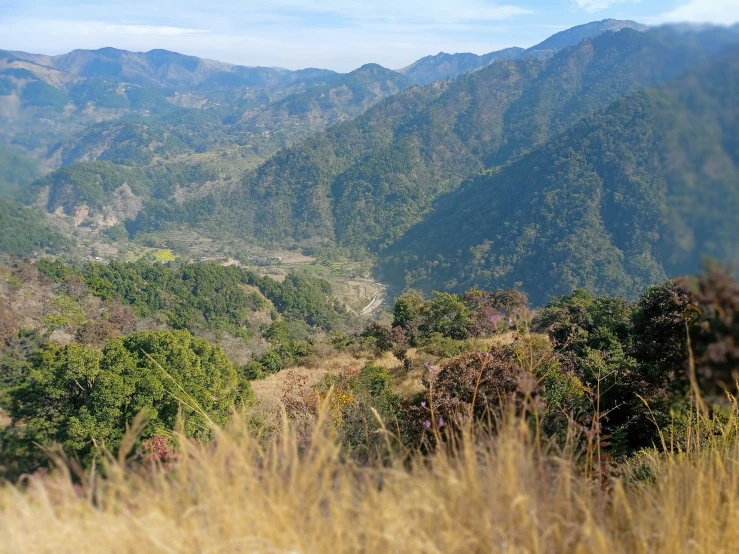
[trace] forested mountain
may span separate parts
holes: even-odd
[[[399,286],[409,285],[423,289],[519,286],[538,304],[551,295],[564,294],[579,286],[600,293],[609,292],[633,297],[646,286],[673,275],[698,271],[703,255],[730,262],[739,262],[739,218],[739,48],[734,47],[720,58],[664,86],[637,93],[615,103],[604,112],[588,118],[519,161],[469,181],[456,192],[440,199],[435,210],[386,253],[383,264],[386,277]]]
[[[455,78],[461,74],[476,70],[489,65],[494,62],[502,60],[513,60],[522,58],[526,51],[522,48],[514,47],[482,55],[478,55],[470,53],[460,53],[450,54],[441,52],[436,55],[425,57],[404,68],[397,71],[419,84],[426,85],[436,81]]]
[[[642,32],[648,27],[632,21],[624,21],[609,19],[578,26],[558,33],[541,43],[528,49],[515,47],[480,55],[468,53],[447,54],[442,52],[434,56],[427,56],[398,71],[409,77],[419,84],[425,85],[439,80],[455,78],[461,74],[480,69],[500,60],[514,60],[526,57],[547,57],[567,47],[575,45],[587,38],[592,38],[609,31],[615,32],[628,27]]]
[[[262,108],[256,108],[245,113],[242,117],[241,128],[248,132],[278,132],[285,136],[284,142],[289,143],[323,130],[336,123],[359,116],[382,99],[409,88],[414,84],[412,80],[396,72],[375,64],[368,64],[335,80],[329,84],[313,87],[303,92],[293,94]]]
[[[159,117],[129,117],[90,126],[54,146],[50,151],[50,156],[58,156],[63,165],[69,165],[77,162],[103,160],[126,164],[146,165],[156,158],[167,158],[180,154],[209,151],[223,145],[229,128],[222,123],[222,114],[214,110],[173,110]]]
[[[370,64],[345,75],[332,78],[330,84],[317,85],[270,103],[255,105],[241,100],[206,109],[179,109],[168,102],[157,110],[158,117],[142,116],[104,122],[87,128],[59,144],[55,149],[64,165],[82,161],[105,160],[121,163],[149,164],[154,158],[168,158],[175,155],[224,149],[234,144],[255,146],[269,153],[298,141],[339,122],[356,117],[381,100],[413,85],[412,81],[397,73],[374,64]]]
[[[96,51],[77,51],[61,56],[52,57],[19,53],[0,52],[0,142],[12,143],[29,152],[51,167],[93,160],[108,160],[147,165],[155,158],[187,153],[224,150],[236,145],[252,147],[265,156],[338,122],[356,117],[383,98],[413,85],[413,81],[396,72],[371,64],[346,74],[310,69],[295,71],[267,68],[246,68],[160,51],[143,54],[110,49]]]
[[[512,49],[482,57],[460,55],[426,58],[398,73],[371,63],[345,75],[319,71],[289,72],[271,69],[246,75],[245,69],[161,51],[141,54],[106,49],[51,58],[0,52],[0,142],[14,142],[0,151],[0,190],[98,231],[123,223],[134,242],[139,233],[185,227],[214,238],[245,239],[267,247],[335,245],[363,260],[380,259],[383,274],[397,286],[409,284],[425,289],[523,285],[536,301],[582,286],[628,296],[670,273],[694,271],[702,254],[734,260],[728,237],[735,231],[725,210],[734,209],[729,181],[736,179],[731,128],[709,126],[690,109],[731,119],[732,90],[713,79],[720,55],[725,66],[737,52],[721,53],[739,40],[739,27],[668,26],[648,29],[632,22],[607,20],[567,30],[528,50]],[[571,151],[582,157],[603,199],[588,203],[568,188],[588,182]],[[627,203],[627,192],[608,181],[627,182],[637,174],[647,196]],[[727,200],[721,206],[691,197],[694,180]],[[482,207],[507,229],[500,235],[465,211]],[[446,67],[466,74],[420,86]],[[552,278],[529,281],[529,275],[546,271]],[[688,128],[705,129],[705,135],[683,136]],[[686,205],[701,213],[700,225],[691,218]],[[561,201],[561,218],[546,211]],[[32,212],[13,212],[14,221],[21,221]],[[475,227],[457,238],[454,228]],[[597,138],[619,146],[593,146]],[[632,160],[629,169],[610,160]],[[60,168],[29,183],[45,170]]]
[[[333,71],[318,69],[308,69],[294,71],[278,68],[256,67],[245,67],[181,54],[164,50],[154,50],[144,53],[108,48],[95,50],[77,50],[59,56],[50,56],[17,52],[9,52],[13,57],[80,77],[108,79],[150,87],[163,87],[192,89],[197,88],[203,89],[225,87],[256,87],[273,86],[335,75]]]
[[[486,168],[500,165],[521,157],[564,130],[629,93],[664,82],[709,59],[712,50],[698,42],[683,40],[679,33],[662,30],[641,33],[627,28],[617,33],[607,33],[567,49],[548,60],[526,59],[513,62],[500,62],[452,82],[442,82],[393,96],[353,121],[335,127],[298,146],[281,152],[245,178],[242,191],[209,198],[174,212],[170,205],[150,206],[141,216],[139,228],[163,225],[168,219],[202,226],[248,236],[267,241],[335,241],[356,251],[384,249],[425,216],[435,198]]]
[[[0,197],[0,254],[7,255],[28,256],[49,250],[57,253],[62,249],[69,247],[73,243],[57,229],[45,221],[43,212],[35,208],[26,207],[9,200]]]

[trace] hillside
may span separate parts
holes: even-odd
[[[8,146],[0,145],[0,196],[13,196],[32,182],[39,176],[40,170],[38,161],[26,156],[21,150]]]
[[[488,288],[519,286],[538,304],[553,295],[568,294],[574,287],[632,297],[649,284],[664,280],[665,276],[697,272],[704,256],[735,263],[739,260],[736,238],[739,234],[739,133],[739,50],[735,47],[717,60],[663,87],[638,93],[620,101],[601,114],[586,119],[521,160],[465,183],[457,192],[439,199],[435,210],[388,251],[383,261],[384,276],[399,287],[463,290],[473,285]]]
[[[313,87],[303,92],[296,93],[262,108],[251,110],[243,114],[240,127],[247,133],[281,133],[284,137],[281,142],[289,144],[323,130],[337,123],[357,117],[381,100],[413,86],[413,80],[376,64],[368,64],[352,72],[342,76],[329,84]]]
[[[0,197],[0,254],[22,256],[30,256],[47,251],[55,253],[59,253],[72,245],[72,241],[45,220],[44,215],[40,210],[23,206],[9,200]]]
[[[353,121],[342,124],[295,147],[281,152],[244,178],[242,190],[209,198],[175,211],[170,205],[145,208],[137,229],[183,223],[271,242],[336,242],[358,253],[384,249],[425,216],[435,198],[487,167],[503,164],[526,154],[570,126],[632,92],[667,81],[711,57],[710,49],[681,39],[679,33],[653,32],[640,33],[626,28],[618,33],[608,33],[565,50],[548,60],[525,59],[513,62],[500,62],[451,82],[441,82],[392,96]]]
[[[261,150],[264,157],[271,155],[275,150],[332,124],[356,116],[381,99],[411,85],[411,81],[399,74],[376,66],[368,66],[346,75],[315,69],[292,71],[275,68],[248,68],[162,51],[137,53],[108,48],[95,51],[80,50],[54,57],[18,52],[0,52],[0,142],[12,143],[51,167],[92,160],[109,160],[148,165],[154,157],[196,152],[227,150],[235,144]],[[287,100],[273,108],[271,103]]]
[[[513,60],[521,58],[526,53],[526,49],[514,47],[482,55],[478,55],[470,53],[460,53],[450,54],[441,52],[436,55],[424,57],[404,68],[397,71],[419,84],[426,85],[436,81],[455,78],[462,74],[476,70],[501,60]]]

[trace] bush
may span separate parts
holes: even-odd
[[[425,334],[438,333],[451,338],[459,340],[465,339],[469,336],[470,318],[470,310],[460,299],[457,295],[448,293],[434,292],[432,300],[428,304],[426,308],[427,314],[427,320],[424,326]]]
[[[371,362],[365,365],[356,375],[335,376],[324,380],[321,392],[326,393],[329,387],[334,387],[331,405],[334,421],[342,437],[342,443],[348,455],[363,463],[375,458],[382,457],[388,454],[388,440],[391,445],[397,444],[397,438],[390,438],[382,433],[383,425],[392,432],[397,428],[400,406],[400,398],[392,392],[392,379],[386,368]]]
[[[696,368],[702,389],[710,395],[722,398],[727,391],[735,396],[739,393],[737,381],[739,377],[739,282],[732,277],[730,268],[713,265],[709,267],[694,283],[690,292],[692,302],[699,312],[699,317],[692,329],[692,334],[696,358]]]
[[[429,409],[433,408],[436,421],[430,421],[431,426],[457,421],[471,416],[475,419],[493,417],[520,393],[522,384],[527,375],[519,365],[513,352],[509,349],[499,349],[489,352],[476,352],[454,359],[447,363],[438,371],[431,365],[426,379]]]
[[[437,332],[423,340],[420,350],[425,353],[442,358],[450,358],[472,350],[475,346],[471,342],[456,340],[445,336]]]

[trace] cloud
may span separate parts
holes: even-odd
[[[690,0],[684,2],[672,10],[665,13],[656,19],[661,22],[682,22],[705,23],[730,24],[739,22],[739,0]]]
[[[572,5],[576,8],[584,11],[588,13],[593,13],[606,10],[617,4],[628,3],[637,3],[642,0],[572,0]]]

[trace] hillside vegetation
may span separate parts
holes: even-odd
[[[46,251],[53,252],[59,252],[71,246],[73,241],[46,220],[43,212],[35,208],[31,208],[20,205],[15,202],[0,197],[0,254],[22,256],[28,256]]]
[[[738,233],[739,183],[739,50],[734,49],[710,64],[660,88],[638,93],[583,121],[525,158],[467,182],[459,191],[440,200],[435,211],[389,250],[384,263],[385,276],[401,286],[410,285],[426,289],[521,286],[537,303],[579,287],[633,297],[647,285],[673,275],[693,272],[701,265],[703,256],[732,261],[739,260],[735,237]]]
[[[0,430],[5,475],[15,480],[23,471],[44,468],[0,491],[0,542],[6,550],[42,551],[62,541],[83,553],[90,546],[125,552],[162,546],[188,552],[224,542],[258,548],[344,552],[420,549],[458,552],[508,551],[513,546],[533,552],[644,552],[681,550],[687,542],[710,551],[730,550],[736,535],[727,515],[737,511],[736,407],[724,399],[737,388],[726,383],[736,363],[737,282],[715,267],[699,277],[650,288],[637,303],[580,292],[551,300],[532,321],[521,308],[526,299],[512,291],[471,291],[463,298],[440,293],[427,300],[409,293],[394,306],[395,326],[384,345],[377,324],[353,338],[335,338],[314,371],[320,379],[284,378],[277,397],[255,394],[220,349],[183,331],[145,331],[109,340],[102,348],[46,343],[26,359],[28,332],[5,340],[0,404],[8,409],[10,423]],[[411,329],[431,330],[463,349],[460,354],[437,354],[426,346],[399,354],[403,361],[381,353]],[[511,314],[487,328],[475,327],[488,342],[453,338],[464,318],[492,323],[489,314]]]
[[[0,52],[0,552],[491,552],[572,553],[734,552],[739,531],[739,283],[733,262],[739,264],[739,26],[670,25],[648,29],[634,22],[607,20],[568,29],[527,50],[429,56],[398,72],[370,63],[350,73],[236,66],[160,50],[139,53],[107,48],[55,56]]]

